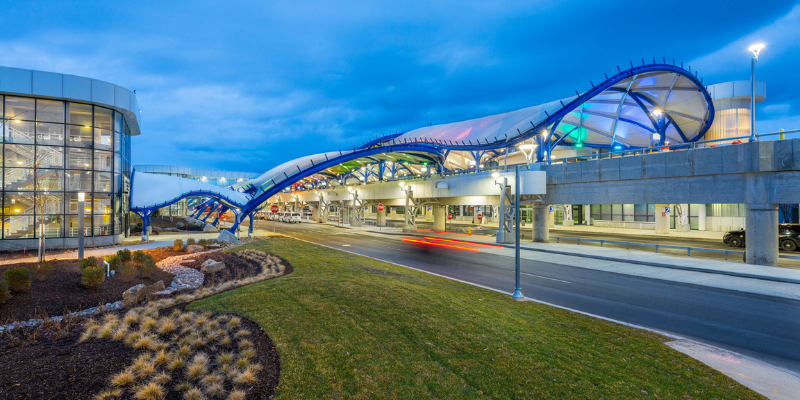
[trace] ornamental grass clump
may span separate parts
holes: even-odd
[[[120,266],[120,279],[125,282],[129,282],[137,275],[137,268],[133,264],[127,263]]]
[[[101,268],[97,266],[90,266],[92,267],[87,267],[81,270],[81,279],[80,281],[82,285],[89,288],[93,288],[98,286],[104,282],[105,278],[105,271]]]
[[[191,245],[195,245],[196,243],[194,238],[190,237],[189,239],[188,237],[186,244],[188,245],[186,246]]]
[[[121,265],[121,263],[120,259],[118,255],[114,254],[115,255],[110,255],[105,257],[104,259],[109,265],[109,269],[116,271],[118,270]]]
[[[148,255],[146,256],[150,257],[144,260],[142,265],[139,271],[139,276],[144,278],[148,278],[157,270],[156,264],[152,257]]]
[[[174,251],[183,251],[184,249],[184,245],[182,240],[180,239],[175,239],[173,246]]]
[[[202,246],[205,247],[208,245],[208,241],[205,239],[201,239],[197,241],[197,244]]]
[[[141,250],[138,250],[132,253],[132,259],[135,263],[142,264],[145,260],[148,255],[148,254]]]
[[[30,271],[24,267],[17,267],[4,271],[3,278],[7,283],[8,289],[14,292],[25,292],[29,290],[31,285]]]
[[[54,269],[52,261],[44,261],[33,264],[35,265],[32,268],[32,273],[34,277],[35,277],[37,281],[43,281],[52,273]]]
[[[8,287],[8,283],[5,278],[4,276],[0,276],[0,304],[4,304],[7,300],[11,298],[11,296],[10,291]]]

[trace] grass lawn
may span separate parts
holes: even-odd
[[[287,259],[294,268],[293,274],[217,295],[191,304],[189,309],[236,313],[258,322],[273,339],[282,359],[282,375],[276,398],[395,398],[412,399],[445,398],[528,398],[541,399],[586,398],[601,399],[664,398],[741,399],[762,397],[707,366],[666,346],[662,336],[530,302],[516,302],[509,296],[343,252],[287,238],[272,238],[237,247],[231,250],[258,249]]]

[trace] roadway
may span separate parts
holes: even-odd
[[[523,259],[521,263],[523,294],[534,299],[662,331],[728,349],[800,373],[800,301],[709,287],[587,269]],[[514,286],[514,258],[500,255],[444,248],[436,248],[399,241],[397,234],[366,234],[329,225],[276,223],[276,232],[312,242],[392,262],[511,293]],[[271,232],[273,223],[258,224]]]

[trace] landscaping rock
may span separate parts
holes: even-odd
[[[223,230],[218,237],[217,240],[221,242],[233,243],[238,241],[238,239],[234,234],[227,230]]]
[[[203,230],[203,232],[210,233],[214,233],[219,232],[219,229],[211,224],[206,224]]]
[[[180,229],[179,229],[175,227],[168,227],[170,228],[165,228],[164,231],[176,232],[180,232]]]
[[[186,247],[186,253],[190,254],[193,253],[201,252],[205,250],[203,246],[197,245],[190,245]]]
[[[183,227],[184,225],[184,223],[182,222],[177,222],[176,225],[176,227]]]
[[[162,232],[162,228],[158,227],[154,227],[152,228],[153,232],[160,233]]]
[[[222,270],[225,268],[224,262],[216,261],[212,259],[209,259],[201,264],[201,272],[213,274]]]
[[[152,293],[165,290],[165,286],[163,281],[159,281],[154,284],[149,286],[142,284],[138,284],[125,291],[123,294],[123,307],[131,307],[137,305],[148,297]]]
[[[208,248],[220,248],[221,246],[221,245],[216,243],[212,243],[205,246]]]

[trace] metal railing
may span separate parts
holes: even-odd
[[[686,250],[687,256],[691,256],[691,250],[718,253],[724,253],[726,261],[728,258],[728,254],[743,254],[743,251],[729,250],[724,250],[704,248],[681,246],[677,246],[656,244],[632,242],[627,242],[610,240],[598,239],[575,238],[569,237],[554,237],[558,243],[562,240],[575,240],[579,246],[581,241],[590,242],[599,242],[602,248],[604,243],[620,244],[625,245],[628,250],[631,245],[649,247],[654,247],[657,254],[659,248]]]

